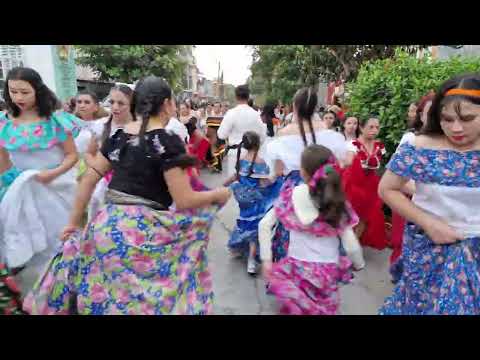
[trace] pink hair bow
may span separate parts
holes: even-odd
[[[327,162],[322,165],[316,170],[309,183],[309,187],[314,188],[315,188],[319,180],[324,179],[332,172],[338,172],[338,165],[335,158],[332,155],[327,161]]]

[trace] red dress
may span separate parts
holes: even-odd
[[[405,219],[395,212],[392,212],[392,233],[391,240],[393,251],[390,258],[390,264],[393,264],[398,258],[401,254],[402,248],[403,235],[406,222]]]
[[[352,164],[344,170],[342,175],[344,188],[347,197],[359,217],[366,225],[365,229],[361,237],[360,242],[363,246],[369,246],[381,250],[387,247],[388,243],[385,228],[385,222],[383,210],[383,203],[377,194],[380,177],[376,174],[376,170],[380,167],[380,163],[385,151],[384,145],[380,141],[375,141],[373,150],[371,155],[360,141],[355,140],[351,142],[355,147],[357,152]]]
[[[199,160],[199,167],[203,166],[208,164],[207,158],[207,154],[210,148],[210,143],[207,138],[203,137],[197,136],[193,133],[190,137],[188,148],[188,152]]]

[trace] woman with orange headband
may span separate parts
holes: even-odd
[[[448,80],[443,84],[435,97],[428,115],[428,121],[421,133],[411,141],[401,145],[390,161],[379,186],[379,194],[389,206],[407,220],[403,241],[402,257],[403,269],[402,275],[395,287],[392,295],[386,300],[379,314],[429,315],[442,314],[480,314],[480,190],[480,74],[467,74]],[[401,191],[409,180],[415,181],[415,195],[411,200]]]

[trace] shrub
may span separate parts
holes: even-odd
[[[453,57],[446,60],[433,60],[428,56],[418,58],[398,50],[393,58],[368,62],[362,65],[355,80],[347,84],[347,105],[350,113],[361,118],[372,116],[378,116],[382,125],[380,137],[385,144],[389,156],[394,152],[407,126],[406,120],[409,104],[418,100],[432,90],[436,90],[442,82],[456,75],[468,72],[475,72],[480,71],[480,57]]]

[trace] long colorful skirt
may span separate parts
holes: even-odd
[[[275,199],[278,197],[282,182],[278,180],[272,184],[262,187],[259,180],[246,177],[241,177],[238,181],[231,185],[232,190],[235,198],[238,203],[240,210],[240,215],[236,222],[236,226],[228,242],[229,249],[240,252],[247,256],[249,251],[249,246],[252,242],[259,250],[258,235],[258,225],[260,221],[271,208]],[[259,259],[257,250],[257,258]]]
[[[401,258],[403,267],[402,275],[395,287],[392,295],[387,298],[379,313],[383,315],[476,315],[480,314],[480,237],[469,238],[450,245],[435,245],[421,228],[414,224],[407,224],[405,231],[402,254]]]
[[[14,277],[11,273],[7,268],[5,264],[0,263],[0,315],[20,315],[24,314],[22,310],[20,295],[20,290],[17,285],[15,281]]]
[[[280,313],[284,315],[336,315],[340,302],[338,288],[339,282],[348,283],[351,279],[351,274],[349,270],[351,266],[351,262],[348,258],[341,256],[339,260],[339,264],[331,263],[317,263],[301,261],[290,257],[286,257],[273,265],[269,285],[269,292],[275,296],[280,306]]]
[[[176,314],[210,314],[212,310],[213,296],[211,275],[208,267],[207,250],[210,229],[218,206],[184,211],[156,211],[145,206],[129,205],[117,205],[108,203],[101,208],[82,236],[75,236],[65,243],[62,250],[52,261],[48,270],[24,301],[24,310],[31,314],[69,314],[76,313],[86,315],[117,314],[134,315],[138,314],[149,315]]]
[[[279,261],[287,256],[289,243],[290,234],[280,222],[278,222],[272,242],[272,258],[273,262]],[[282,192],[289,188],[294,187],[298,185],[303,182],[299,171],[292,171],[284,180],[284,182],[280,192]]]

